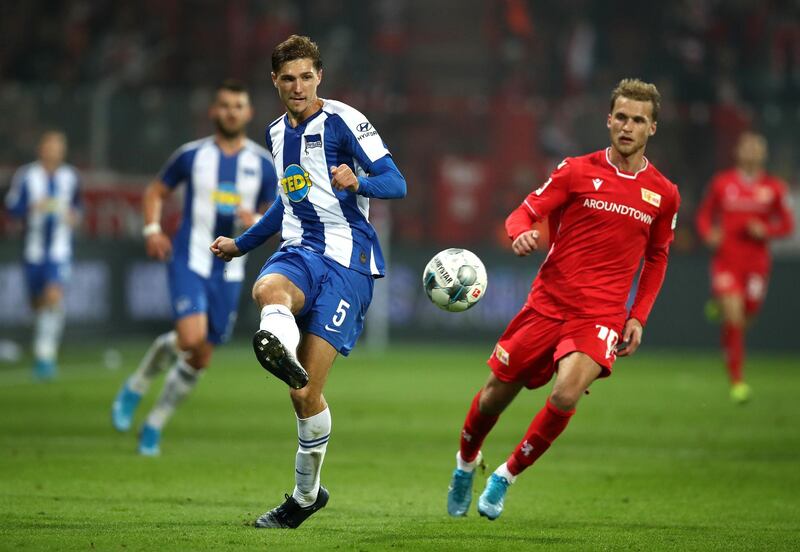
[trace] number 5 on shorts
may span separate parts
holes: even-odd
[[[334,326],[341,327],[348,313],[347,309],[349,309],[351,305],[346,301],[342,299],[339,304],[334,315],[331,320]]]

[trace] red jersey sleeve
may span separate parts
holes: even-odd
[[[770,238],[777,238],[790,236],[794,229],[794,223],[791,202],[791,198],[786,188],[782,183],[778,182],[776,188],[776,197],[773,205],[771,217],[767,225],[767,236]]]
[[[698,233],[703,240],[706,240],[715,222],[715,217],[719,210],[720,200],[720,196],[718,192],[718,179],[714,178],[709,185],[706,194],[698,208],[696,215],[696,225]]]
[[[513,211],[507,218],[505,224],[507,233],[510,239],[514,240],[522,233],[531,229],[532,224],[543,219],[553,211],[565,203],[569,197],[573,171],[574,160],[567,158],[560,163],[542,186],[529,194],[518,208]]]
[[[629,317],[637,319],[643,326],[645,325],[661,287],[666,273],[669,246],[673,239],[680,199],[677,189],[675,187],[673,197],[669,206],[654,220],[644,258],[644,262],[635,299]]]

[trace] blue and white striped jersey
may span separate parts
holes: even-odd
[[[13,215],[25,218],[26,225],[24,249],[24,260],[29,263],[42,264],[47,262],[60,263],[70,262],[72,257],[72,229],[69,218],[70,211],[80,205],[80,178],[76,168],[63,163],[50,175],[39,161],[20,167],[16,172],[13,178],[11,187],[6,197],[6,206]]]
[[[277,178],[270,154],[265,149],[248,139],[240,151],[230,156],[224,154],[212,136],[185,144],[172,155],[158,176],[170,189],[186,182],[183,216],[180,228],[173,241],[173,262],[184,262],[192,271],[205,278],[222,276],[226,281],[240,281],[244,280],[245,258],[237,258],[227,264],[210,253],[209,246],[217,236],[232,236],[240,230],[236,228],[238,206],[255,212],[259,204],[272,202],[276,196]]]
[[[355,109],[341,102],[323,99],[323,108],[293,129],[285,115],[271,123],[266,132],[267,147],[272,153],[279,180],[279,191],[283,209],[281,233],[281,247],[301,246],[325,255],[344,266],[366,274],[382,276],[385,270],[384,261],[377,235],[369,220],[369,199],[365,195],[335,190],[331,185],[330,167],[347,164],[359,178],[370,174],[374,163],[389,154],[387,147],[365,116]]]

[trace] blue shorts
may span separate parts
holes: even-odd
[[[296,316],[298,327],[304,332],[316,335],[324,339],[343,355],[347,356],[354,346],[363,329],[365,315],[372,299],[374,281],[371,276],[347,268],[315,252],[299,247],[289,247],[274,254],[267,260],[258,277],[259,279],[269,274],[275,273],[284,275],[305,294],[305,302],[303,308]]]
[[[204,278],[189,269],[185,263],[174,261],[168,264],[168,279],[174,317],[176,321],[186,316],[198,313],[206,313],[208,326],[207,342],[217,345],[222,344],[230,338],[235,325],[242,282],[226,281],[221,277]]]
[[[28,290],[30,299],[33,300],[40,296],[48,285],[54,284],[63,287],[69,279],[71,268],[69,263],[64,262],[60,263],[48,261],[38,264],[25,262],[25,272]]]

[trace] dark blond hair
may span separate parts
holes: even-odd
[[[660,108],[660,103],[661,97],[657,88],[654,84],[645,82],[638,79],[627,78],[621,80],[612,92],[610,100],[610,112],[613,112],[616,100],[620,97],[624,97],[636,101],[649,101],[652,106],[652,118],[654,122],[657,121]]]
[[[306,36],[292,35],[274,48],[271,59],[272,71],[277,74],[284,63],[298,59],[307,58],[312,60],[314,68],[318,71],[322,68],[322,64],[320,52],[316,43]]]

